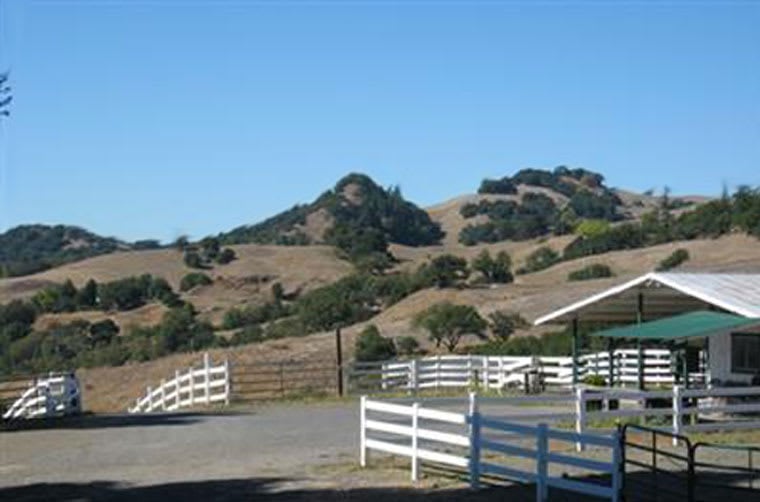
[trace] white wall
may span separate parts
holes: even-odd
[[[717,379],[723,382],[730,380],[734,381],[750,383],[753,375],[749,374],[731,372],[731,334],[719,334],[709,336],[709,350],[708,350],[710,379]]]

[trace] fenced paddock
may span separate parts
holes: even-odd
[[[176,370],[173,378],[169,380],[163,380],[157,388],[147,387],[145,396],[137,399],[134,405],[128,409],[128,413],[149,413],[155,411],[173,411],[198,405],[210,405],[216,403],[229,404],[231,390],[230,385],[230,369],[228,361],[216,366],[212,365],[208,353],[204,355],[203,368],[189,368],[183,371]]]
[[[413,392],[435,389],[475,388],[499,391],[516,387],[524,388],[534,383],[530,378],[535,378],[535,384],[565,388],[573,386],[573,357],[527,356],[462,356],[450,355],[418,358],[405,361],[357,362],[348,369],[349,389],[356,393],[371,393],[404,391]],[[607,385],[617,386],[638,385],[641,376],[646,385],[671,385],[675,383],[671,362],[671,353],[667,350],[645,349],[640,360],[638,350],[615,350],[610,360],[610,352],[601,352],[584,355],[579,358],[578,375],[580,379],[593,375],[602,378]],[[692,373],[691,378],[701,381],[704,375]]]

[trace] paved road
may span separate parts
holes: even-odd
[[[0,432],[0,500],[142,500],[262,500],[262,495],[288,500],[397,500],[401,489],[404,499],[421,498],[424,492],[409,490],[407,466],[384,471],[377,465],[365,471],[357,471],[359,410],[357,401],[336,403],[267,405],[250,411],[222,414],[166,414],[135,416],[89,416],[57,422],[53,425],[33,429]],[[425,501],[450,499],[487,500],[485,496],[462,491],[439,490],[425,495]],[[533,413],[541,410],[533,407],[509,409],[486,404],[490,416],[518,412]],[[435,407],[459,411],[466,410],[466,399],[435,403]],[[513,500],[522,500],[522,492],[513,494]],[[529,489],[526,500],[533,498]]]
[[[236,478],[255,475],[303,474],[309,466],[346,461],[358,451],[358,411],[356,405],[341,404],[328,405],[297,405],[269,406],[253,412],[220,415],[186,414],[133,417],[87,417],[50,429],[0,432],[0,486],[7,486],[43,482],[78,482],[100,480],[147,484],[189,480]]]

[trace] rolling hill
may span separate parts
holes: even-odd
[[[258,224],[244,226],[219,234],[216,239],[234,249],[236,260],[206,270],[190,269],[177,249],[135,249],[135,245],[115,242],[113,246],[92,244],[93,255],[26,276],[0,279],[0,304],[15,299],[27,299],[51,286],[69,280],[80,289],[91,279],[101,283],[148,274],[165,279],[176,292],[186,274],[201,272],[209,276],[212,284],[197,286],[179,294],[182,301],[191,303],[200,320],[211,323],[219,336],[230,337],[234,332],[221,330],[222,317],[233,308],[265,306],[272,301],[272,284],[280,283],[296,318],[299,297],[350,276],[364,280],[413,272],[439,255],[452,254],[470,261],[483,251],[510,253],[514,270],[524,265],[533,252],[545,247],[555,251],[560,261],[547,269],[516,276],[512,284],[478,284],[476,280],[455,288],[419,287],[390,305],[375,305],[373,318],[345,327],[347,352],[361,328],[372,322],[387,336],[414,336],[430,350],[425,334],[412,328],[413,316],[441,300],[472,305],[484,316],[497,309],[517,312],[529,320],[585,294],[651,270],[676,249],[687,249],[691,259],[680,267],[691,270],[760,271],[760,248],[756,237],[760,212],[751,209],[756,202],[752,191],[746,199],[734,198],[746,211],[733,225],[731,203],[700,197],[663,198],[605,187],[602,176],[583,170],[570,171],[563,168],[544,174],[528,169],[481,186],[480,193],[463,195],[423,210],[405,200],[397,189],[383,189],[366,176],[350,174],[310,204],[300,205]],[[147,384],[172,372],[175,365],[198,359],[196,354],[180,353],[150,361],[109,368],[90,368],[82,372],[92,409],[112,410],[135,396]],[[296,327],[286,339],[268,339],[235,347],[210,349],[216,356],[246,362],[280,359],[321,359],[333,357],[334,341],[331,333],[305,334]],[[93,324],[110,318],[126,333],[133,327],[158,325],[170,308],[151,300],[141,307],[125,311],[89,310],[45,313],[37,318],[32,329],[42,332],[81,318]],[[565,230],[560,220],[570,214],[574,222],[589,221],[589,214],[600,215],[602,233],[615,239],[635,237],[632,244],[615,242],[613,248],[580,248],[585,253],[563,256],[571,244],[598,237]],[[487,242],[462,241],[461,234],[469,226],[488,225],[519,237]],[[616,277],[568,283],[568,274],[591,264],[608,265]],[[362,255],[390,253],[393,258],[387,271],[358,272]],[[517,335],[539,334],[548,328],[530,328]],[[666,235],[653,234],[653,229],[675,228]],[[14,256],[10,246],[0,256]],[[18,337],[18,329],[6,336]]]

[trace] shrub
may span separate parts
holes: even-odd
[[[489,323],[489,328],[493,336],[498,340],[505,341],[513,334],[515,330],[529,326],[529,324],[523,317],[516,313],[500,310],[492,312],[488,317]]]
[[[690,259],[689,252],[685,249],[681,248],[676,250],[667,257],[660,262],[656,269],[656,270],[661,271],[665,271],[670,270],[677,267]]]
[[[463,258],[449,254],[445,254],[435,257],[427,266],[423,266],[420,272],[435,285],[440,288],[450,287],[461,281],[465,280],[469,275],[469,271],[467,267],[467,261]]]
[[[212,279],[204,273],[198,272],[193,272],[185,275],[181,280],[179,289],[184,292],[194,288],[198,286],[202,286],[212,284]]]
[[[602,264],[593,264],[572,272],[568,274],[568,281],[580,281],[601,278],[613,277],[614,275],[609,266]]]
[[[498,253],[494,260],[488,251],[484,249],[472,262],[472,268],[480,272],[488,283],[509,283],[513,281],[513,276],[511,272],[511,258],[506,252],[502,251]]]
[[[203,261],[199,253],[195,251],[191,250],[186,250],[183,258],[185,265],[191,268],[196,268],[200,269],[205,268]]]
[[[355,347],[355,359],[358,361],[380,361],[390,359],[396,356],[396,349],[392,339],[383,337],[375,325],[368,325],[360,334],[357,339]]]
[[[262,341],[264,338],[264,330],[258,325],[249,325],[234,333],[230,340],[230,345],[240,345],[253,343]]]
[[[396,345],[398,353],[404,355],[411,355],[415,353],[419,350],[419,343],[415,337],[409,336],[403,336],[396,339]]]
[[[230,248],[224,248],[221,252],[217,258],[217,262],[223,265],[228,263],[236,259],[236,253]]]
[[[532,252],[526,259],[525,266],[517,272],[523,274],[535,272],[546,269],[561,261],[559,254],[548,246],[543,246]]]

